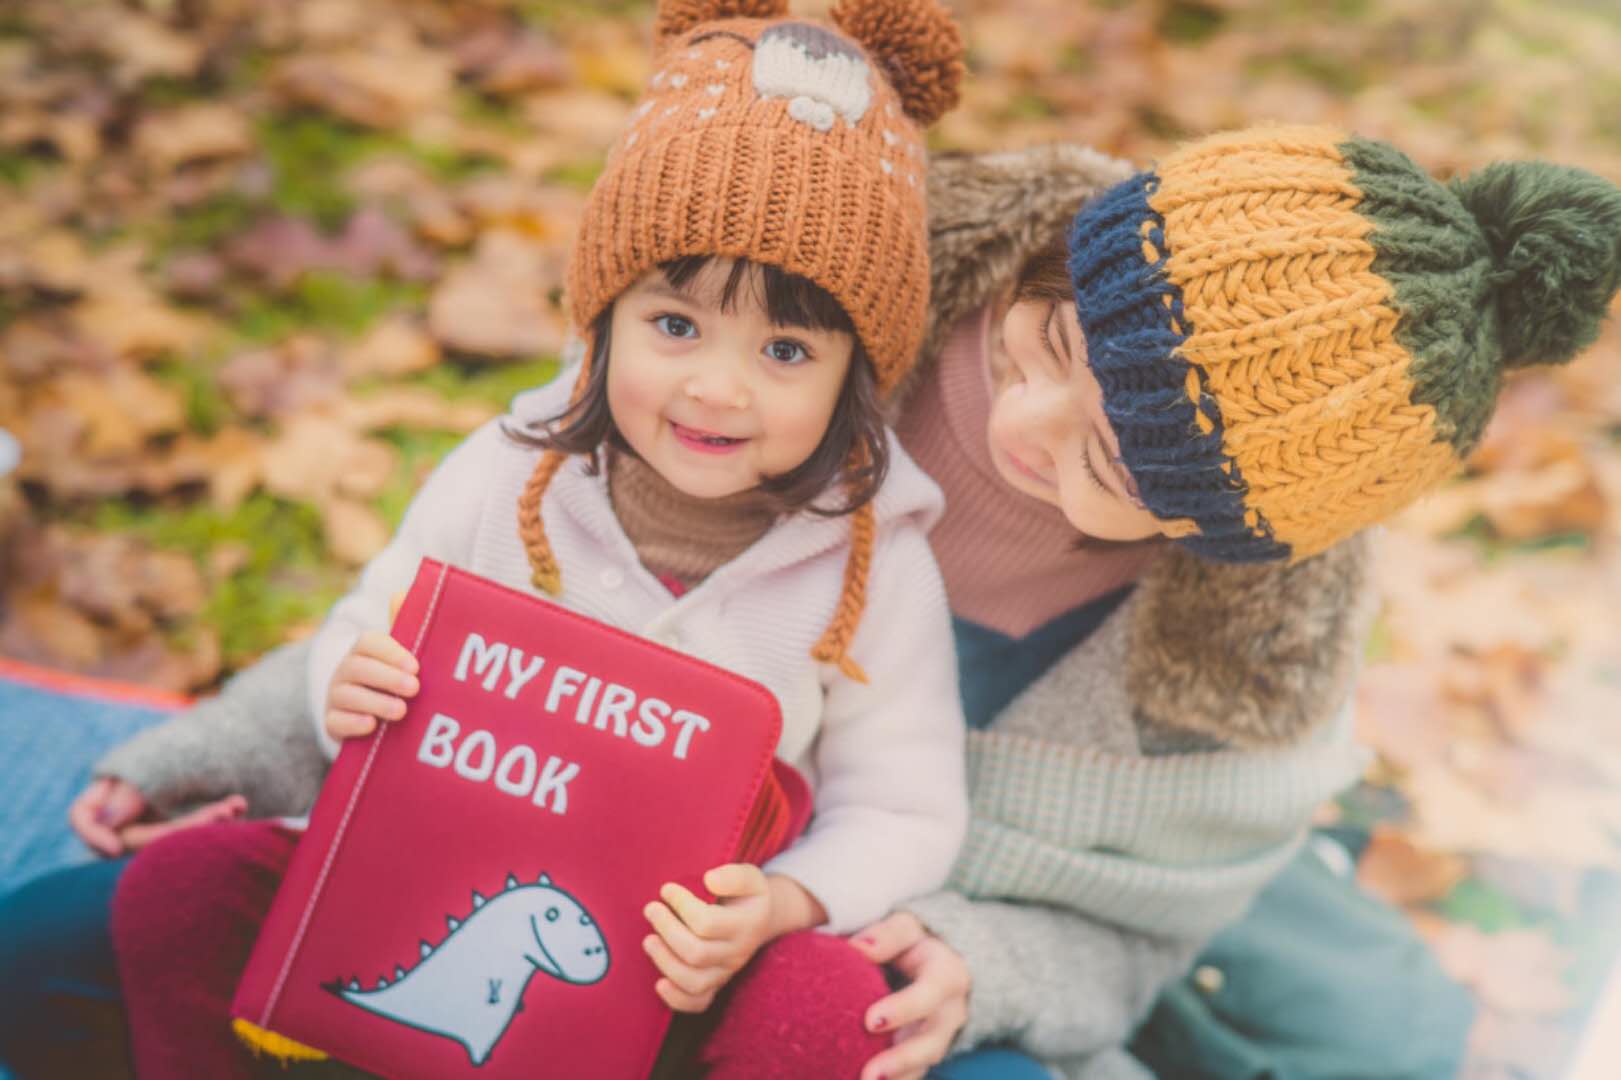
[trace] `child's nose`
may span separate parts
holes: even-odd
[[[743,409],[748,407],[751,398],[745,381],[723,364],[708,365],[704,371],[689,378],[683,389],[689,398],[701,404],[720,409]]]

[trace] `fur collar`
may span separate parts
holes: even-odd
[[[1255,747],[1291,743],[1333,715],[1347,697],[1366,625],[1365,584],[1368,544],[1356,538],[1297,565],[1231,565],[1206,562],[1172,544],[1142,579],[1132,601],[1115,617],[1130,619],[1125,684],[1138,725],[1177,730],[1236,746]],[[960,318],[996,297],[1033,253],[1066,228],[1083,200],[1133,174],[1133,166],[1085,147],[1058,145],[994,154],[937,156],[930,164],[931,315],[922,358],[900,394],[928,376],[945,337]]]

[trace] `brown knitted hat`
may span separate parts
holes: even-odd
[[[923,129],[955,104],[963,70],[961,34],[938,0],[840,0],[829,13],[838,30],[787,15],[787,0],[661,0],[654,25],[656,73],[585,205],[566,280],[573,321],[582,334],[617,297],[655,266],[688,255],[743,258],[803,277],[830,293],[846,310],[872,363],[880,394],[887,397],[914,364],[924,329],[929,286]],[[838,612],[814,655],[859,677],[845,651],[860,616],[875,524],[869,504],[852,515],[852,550]],[[519,503],[520,522],[538,588],[557,593],[562,583],[539,516],[541,498],[563,455],[545,454]],[[591,350],[589,341],[575,393],[586,385]]]

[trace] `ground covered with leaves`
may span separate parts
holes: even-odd
[[[390,531],[426,470],[466,432],[553,371],[567,329],[559,302],[566,245],[584,192],[648,74],[648,4],[526,0],[19,0],[0,9],[0,422],[23,446],[22,466],[0,482],[0,655],[187,692],[205,691],[276,643],[309,630]],[[1404,907],[1482,1004],[1469,1071],[1475,1077],[1558,1075],[1621,935],[1621,334],[1612,326],[1596,348],[1567,370],[1529,373],[1512,384],[1468,475],[1384,531],[1378,583],[1382,607],[1358,693],[1359,724],[1378,759],[1366,782],[1324,816],[1367,843],[1358,871],[1366,885]],[[958,0],[972,55],[964,105],[935,132],[936,147],[989,149],[1071,138],[1143,162],[1184,136],[1260,120],[1320,121],[1395,141],[1439,176],[1502,157],[1544,156],[1621,180],[1621,13],[1602,0],[1338,0],[1324,5],[1292,0]]]

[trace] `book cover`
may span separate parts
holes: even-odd
[[[233,1016],[272,1034],[390,1077],[644,1076],[654,1060],[671,1014],[652,989],[658,973],[639,944],[650,928],[640,910],[666,881],[678,881],[708,900],[699,878],[706,869],[731,861],[764,861],[803,826],[810,802],[802,779],[773,761],[782,723],[775,698],[760,684],[555,605],[430,559],[423,561],[391,631],[419,660],[420,691],[402,719],[341,747],[233,1001]]]

